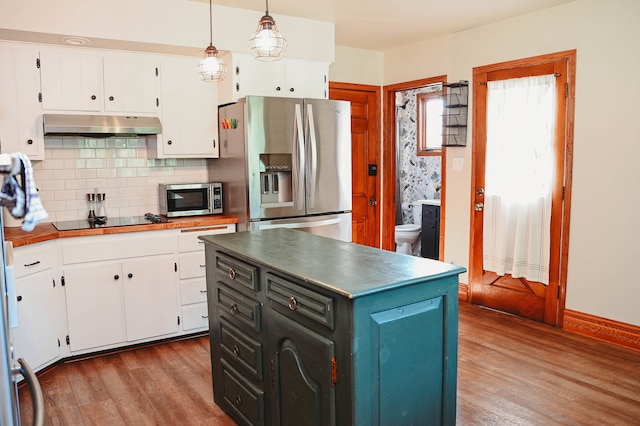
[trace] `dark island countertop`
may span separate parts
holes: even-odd
[[[424,282],[426,278],[436,279],[466,272],[465,268],[433,260],[411,256],[318,236],[301,231],[280,228],[253,232],[244,232],[232,234],[205,236],[198,237],[207,243],[217,246],[225,250],[248,258],[306,281],[331,290],[350,298],[355,298],[378,292],[419,282]]]

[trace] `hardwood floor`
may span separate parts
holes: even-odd
[[[640,417],[640,353],[565,332],[547,325],[466,304],[460,306],[457,425],[638,425]],[[45,396],[47,425],[202,425],[225,426],[235,424],[213,403],[208,342],[206,336],[193,339],[155,345],[109,355],[63,364],[39,376]],[[24,388],[19,394],[24,425],[29,424],[32,418],[30,399]]]

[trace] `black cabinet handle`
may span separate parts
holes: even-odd
[[[33,145],[33,140],[32,139],[28,139],[27,142],[27,144],[31,145],[32,143]]]
[[[114,280],[119,280],[120,276],[119,278],[119,275],[115,274],[117,275],[114,275]]]
[[[172,140],[168,140],[167,143],[168,145],[172,145]]]
[[[280,91],[281,89],[280,85],[279,87],[278,85],[276,88],[276,91]]]
[[[25,267],[28,267],[37,265],[41,263],[40,261],[35,261],[35,262],[27,264],[24,264]]]
[[[293,87],[289,89],[291,91],[289,92],[294,92],[295,90]]]
[[[97,99],[96,95],[92,95],[91,98],[91,100],[96,100]]]
[[[133,276],[132,272],[131,274],[130,272],[128,275],[128,278],[132,278]]]
[[[23,297],[20,295],[17,296],[17,301],[22,301]]]
[[[112,96],[110,96],[109,99],[110,101],[114,101],[115,98]]]

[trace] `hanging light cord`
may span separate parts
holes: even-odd
[[[212,0],[210,0],[210,45],[212,45]]]
[[[269,14],[268,7],[268,0],[266,0],[266,9],[265,13],[268,17]]]

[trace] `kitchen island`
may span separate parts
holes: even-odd
[[[240,424],[371,425],[454,424],[456,404],[458,294],[458,275],[465,271],[461,267],[330,239],[290,229],[273,229],[263,231],[198,237],[205,242],[207,286],[214,400]]]

